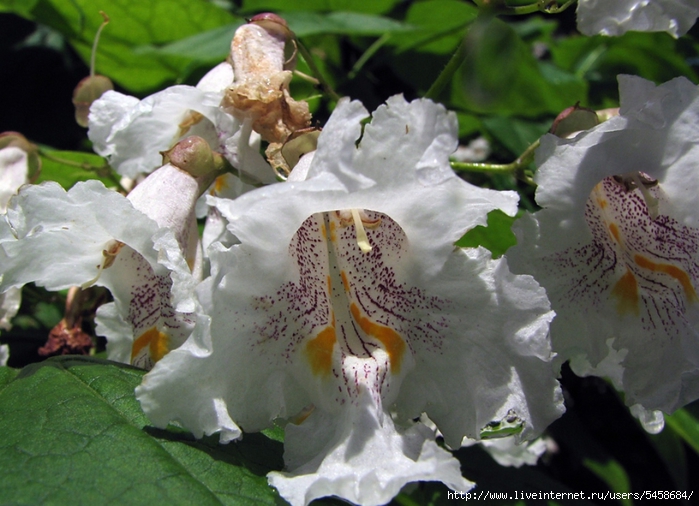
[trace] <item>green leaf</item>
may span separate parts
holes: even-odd
[[[466,56],[455,78],[452,99],[455,105],[466,110],[486,114],[512,115],[534,117],[546,114],[555,115],[579,101],[584,103],[587,98],[587,85],[585,81],[571,73],[537,60],[532,53],[532,48],[524,42],[512,27],[499,19],[482,19],[470,27],[466,40]]]
[[[677,411],[671,415],[665,415],[665,419],[666,425],[672,429],[676,433],[699,455],[699,420],[686,408]]]
[[[205,0],[150,0],[146,2],[135,2],[128,0],[39,0],[31,10],[14,11],[35,21],[48,25],[64,34],[85,61],[89,61],[95,33],[103,20],[98,11],[103,11],[112,19],[101,35],[97,58],[97,72],[106,75],[122,86],[136,92],[149,91],[163,83],[182,80],[195,63],[192,58],[162,54],[139,54],[136,48],[144,46],[159,46],[231,23],[236,19],[226,11]]]
[[[237,28],[243,24],[242,19],[240,21],[227,26],[220,27],[185,38],[169,44],[158,47],[152,46],[141,46],[134,49],[137,54],[159,54],[180,56],[194,59],[203,62],[212,61],[222,61],[229,55],[231,42]]]
[[[42,148],[41,152],[42,166],[39,176],[35,183],[46,181],[55,181],[68,190],[77,182],[92,179],[99,179],[107,186],[114,186],[114,181],[108,175],[109,167],[103,158],[92,153],[68,151],[61,151]]]
[[[379,16],[359,13],[337,11],[326,14],[311,12],[289,12],[282,14],[290,28],[299,37],[325,33],[330,34],[354,35],[369,36],[374,35],[378,36],[387,33],[413,31],[412,27],[396,20]]]
[[[537,121],[513,118],[508,118],[500,116],[491,116],[483,119],[483,125],[490,135],[509,151],[515,157],[520,156],[528,147],[548,131],[552,124],[551,120]]]
[[[0,369],[0,393],[2,389],[14,379],[19,372],[19,370],[10,367],[2,366]]]
[[[657,82],[664,82],[681,75],[687,76],[696,82],[698,75],[688,62],[696,54],[696,46],[683,47],[683,43],[664,33],[649,33],[629,32],[619,37],[607,37],[601,36],[564,38],[549,46],[554,64],[566,71],[588,80],[591,84],[590,102],[581,104],[597,108],[618,106],[616,75],[621,74],[632,74]]]
[[[460,239],[456,242],[456,246],[461,247],[475,247],[482,246],[491,251],[493,258],[498,258],[504,254],[508,248],[516,244],[516,237],[510,229],[516,218],[508,216],[503,212],[499,210],[494,210],[489,213],[487,219],[487,226],[485,227],[479,225],[470,230]]]
[[[431,0],[423,2],[418,2],[411,5],[406,15],[405,22],[416,28],[416,32],[409,35],[395,35],[390,42],[400,52],[410,49],[418,49],[422,52],[430,53],[447,54],[453,52],[461,40],[468,24],[475,20],[478,14],[478,10],[475,6],[456,0]]]
[[[631,493],[631,487],[629,478],[623,467],[615,460],[611,459],[603,463],[589,459],[585,459],[582,464],[593,472],[596,476],[609,485],[612,492],[626,494]],[[626,498],[620,498],[619,500],[623,506],[632,506],[633,502],[627,495]]]
[[[278,496],[267,484],[265,475],[269,470],[281,468],[282,445],[259,434],[248,434],[242,442],[218,446],[212,438],[196,441],[186,432],[153,429],[132,393],[145,372],[129,366],[94,359],[67,356],[52,359],[26,367],[0,391],[0,457],[2,501],[7,504],[99,505],[108,503],[151,506],[155,504],[240,505],[277,504]]]
[[[0,12],[11,12],[26,16],[34,7],[39,0],[0,0]]]
[[[288,0],[243,0],[242,11],[247,12],[276,11],[318,11],[322,12],[333,11],[349,11],[376,14],[384,13],[392,9],[401,0],[375,0],[371,1],[361,0],[295,0],[293,3]]]

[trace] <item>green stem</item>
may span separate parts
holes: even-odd
[[[531,163],[534,159],[535,152],[540,144],[540,140],[537,140],[528,147],[517,159],[510,163],[506,164],[499,164],[468,162],[451,162],[451,167],[456,171],[480,172],[489,173],[506,173],[518,171],[523,169]],[[528,178],[524,178],[529,182]]]
[[[535,3],[521,6],[504,7],[501,13],[511,15],[522,15],[540,12],[550,14],[557,14],[564,11],[578,1],[576,0],[569,0],[559,7],[557,0],[539,0]]]
[[[334,100],[339,101],[341,97],[336,93],[324,77],[317,66],[312,56],[298,38],[294,38],[298,50],[308,65],[312,73],[318,80],[324,91]]]
[[[356,62],[350,71],[348,75],[348,79],[352,79],[359,73],[362,68],[366,63],[382,46],[388,42],[391,37],[391,33],[386,33],[383,35],[373,43],[369,47]]]
[[[424,97],[429,99],[436,100],[439,95],[447,85],[448,85],[456,71],[462,63],[464,59],[466,51],[466,38],[459,45],[457,49],[445,67],[426,93]]]

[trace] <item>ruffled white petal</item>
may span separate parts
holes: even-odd
[[[516,437],[510,436],[501,438],[480,441],[465,439],[462,443],[462,447],[472,446],[478,443],[500,466],[520,468],[524,465],[536,465],[539,459],[547,450],[547,440],[543,437],[537,438],[531,441],[518,443]]]
[[[166,89],[140,101],[113,91],[108,91],[92,104],[90,110],[88,135],[97,153],[108,158],[111,166],[119,173],[130,178],[149,173],[162,165],[160,151],[166,151],[185,135],[198,135],[206,139],[214,150],[225,153],[225,142],[239,130],[239,122],[223,111],[219,106],[222,96],[221,92],[206,92],[192,86],[178,85]],[[197,118],[191,115],[192,111],[204,117]]]
[[[294,506],[305,506],[318,497],[337,496],[353,503],[368,506],[378,506],[389,502],[405,484],[415,481],[441,481],[454,490],[466,492],[475,485],[461,476],[459,462],[448,452],[436,445],[434,432],[420,423],[411,424],[406,428],[397,427],[387,413],[382,413],[368,392],[363,392],[356,405],[348,406],[337,414],[314,412],[299,425],[288,424],[285,431],[285,462],[289,472],[273,472],[268,475],[269,483],[276,488],[282,496]]]
[[[665,31],[676,37],[683,35],[689,31],[699,15],[699,5],[693,0],[579,0],[577,10],[577,19],[578,29],[586,35],[601,35],[617,36],[629,31],[639,31],[650,32]]]
[[[21,302],[21,290],[17,288],[10,288],[3,293],[0,293],[0,329],[10,330],[11,326],[11,320],[18,312]]]
[[[22,285],[35,280],[50,290],[59,290],[82,284],[96,277],[104,258],[103,253],[115,240],[127,244],[145,258],[152,265],[157,266],[157,253],[152,246],[152,237],[158,229],[157,224],[132,206],[124,197],[106,187],[100,182],[93,180],[76,184],[68,193],[60,185],[50,182],[25,187],[12,201],[7,213],[7,218],[14,237],[3,240],[1,245],[6,255],[12,259],[4,270],[2,285],[6,287]]]
[[[9,358],[9,346],[7,345],[0,345],[0,366],[6,366],[7,362]]]

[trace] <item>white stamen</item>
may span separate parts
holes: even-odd
[[[357,243],[359,247],[363,253],[367,253],[371,251],[372,247],[369,242],[368,237],[364,228],[360,214],[358,209],[351,209],[351,211],[355,227],[356,233]]]
[[[645,184],[639,173],[634,173],[632,176],[632,180],[635,182],[637,187],[640,191],[646,203],[648,210],[649,215],[653,221],[658,217],[658,210],[659,202],[650,192],[648,188]]]

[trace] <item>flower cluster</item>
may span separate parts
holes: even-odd
[[[135,394],[148,418],[160,429],[176,422],[198,437],[217,433],[222,444],[277,425],[285,429],[284,469],[268,473],[268,481],[291,505],[306,505],[318,497],[334,496],[362,505],[385,505],[410,481],[438,481],[461,493],[472,488],[450,450],[472,444],[494,427],[506,426],[515,437],[487,443],[499,462],[510,465],[536,461],[546,444],[536,438],[565,411],[557,374],[567,360],[578,375],[609,376],[636,414],[651,425],[658,409],[669,413],[699,398],[699,216],[695,205],[699,148],[699,89],[684,78],[658,86],[633,76],[620,76],[621,105],[618,115],[566,139],[547,133],[536,153],[536,201],[542,210],[522,217],[515,226],[519,244],[497,259],[484,247],[456,247],[466,232],[486,223],[491,210],[517,215],[517,193],[476,187],[454,174],[449,160],[459,144],[456,115],[430,100],[393,96],[370,114],[360,102],[341,98],[323,129],[312,128],[308,104],[291,97],[293,35],[280,17],[265,13],[238,29],[231,45],[231,59],[210,71],[196,86],[175,85],[142,100],[109,90],[91,105],[88,123],[92,145],[121,177],[126,196],[93,179],[65,190],[54,182],[31,185],[31,147],[18,136],[0,145],[0,327],[6,328],[19,305],[19,289],[30,281],[51,290],[102,285],[114,299],[97,310],[97,332],[107,337],[109,358],[149,370]],[[699,13],[691,1],[580,3],[577,17],[582,32],[614,35],[633,28],[685,34]],[[261,141],[267,143],[267,162],[260,154]],[[207,217],[202,234],[196,219]]]

